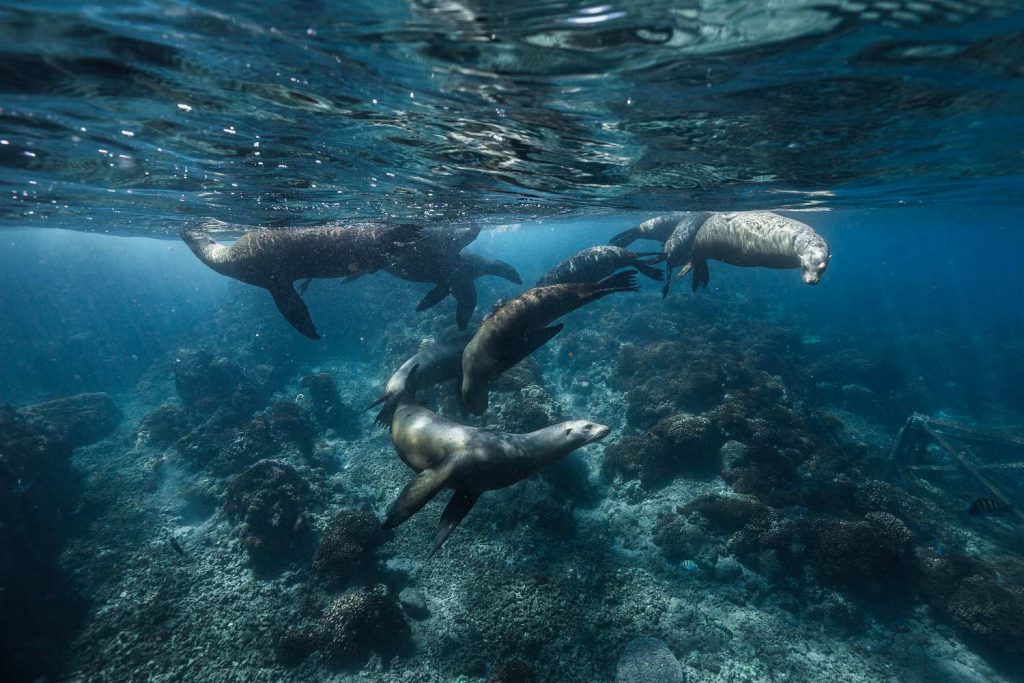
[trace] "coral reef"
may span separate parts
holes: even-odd
[[[527,663],[520,660],[511,660],[502,663],[493,670],[487,679],[487,683],[536,683],[536,679],[531,668]]]
[[[360,578],[368,581],[376,571],[376,551],[384,536],[378,520],[369,510],[358,510],[343,510],[337,513],[325,532],[314,554],[312,567],[313,573],[326,583],[330,588],[342,588],[355,579]]]
[[[329,373],[321,372],[302,377],[300,385],[308,390],[313,413],[318,423],[325,428],[335,430],[340,438],[350,440],[358,438],[362,434],[357,413],[342,402],[335,379]]]
[[[294,558],[292,552],[309,532],[308,509],[310,494],[308,483],[288,464],[272,460],[262,460],[232,479],[228,485],[224,501],[224,512],[241,523],[239,533],[242,544],[256,564],[261,566],[282,564]]]
[[[360,664],[372,653],[376,653],[386,660],[408,650],[411,644],[409,627],[399,606],[381,591],[358,590],[344,594],[332,602],[324,612],[318,626],[318,644],[324,659],[332,668],[343,668]]]

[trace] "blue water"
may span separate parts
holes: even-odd
[[[1024,299],[1022,295],[1024,6],[1007,0],[572,3],[567,1],[152,2],[3,2],[0,7],[0,680],[163,680],[500,681],[1024,681],[1024,476]],[[428,562],[447,492],[387,534],[376,526],[413,475],[366,408],[405,359],[451,332],[455,303],[414,311],[431,286],[379,272],[352,281],[315,280],[302,297],[323,339],[306,339],[283,319],[266,290],[214,273],[179,239],[180,231],[220,220],[225,244],[252,227],[292,228],[358,220],[484,229],[464,251],[509,262],[524,282],[481,276],[471,331],[498,301],[517,297],[562,260],[664,211],[773,210],[809,225],[830,243],[832,260],[819,285],[804,286],[799,271],[710,264],[710,287],[693,293],[687,277],[663,301],[658,283],[639,277],[640,293],[613,294],[560,318],[565,330],[493,383],[487,412],[477,417],[460,410],[451,381],[417,394],[430,410],[472,427],[518,433],[577,418],[610,426],[611,434],[510,487],[487,492]],[[989,515],[966,513],[979,497],[1011,504]]]

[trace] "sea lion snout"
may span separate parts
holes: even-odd
[[[599,441],[609,434],[612,429],[608,426],[584,420],[577,420],[563,423],[564,435],[568,440],[580,444],[575,447],[579,447]]]
[[[819,248],[812,248],[801,256],[801,265],[803,281],[809,285],[816,285],[829,265],[830,255],[827,249]]]

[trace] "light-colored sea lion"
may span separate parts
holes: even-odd
[[[692,268],[694,272],[692,288],[706,287],[709,281],[708,260],[717,260],[734,265],[786,269],[801,268],[805,284],[816,285],[828,266],[831,255],[828,243],[807,224],[767,211],[738,212],[715,213],[702,224],[697,232],[689,259],[680,259],[681,270],[665,284],[663,291],[666,295],[670,285],[681,278]]]
[[[614,246],[595,246],[583,250],[558,264],[538,281],[536,286],[547,286],[555,284],[596,282],[624,268],[634,268],[644,275],[655,280],[661,280],[664,276],[662,271],[651,266],[663,261],[666,257],[662,252],[638,253]]]
[[[375,419],[375,423],[383,427],[389,425],[401,395],[405,390],[408,378],[413,368],[417,368],[417,383],[419,387],[433,386],[458,377],[462,353],[466,345],[473,335],[473,331],[457,332],[453,331],[444,338],[420,350],[400,366],[389,379],[381,396],[370,405],[367,410],[382,403],[384,404]]]
[[[574,283],[532,288],[514,299],[498,305],[484,321],[466,347],[462,357],[461,397],[463,407],[478,415],[483,413],[487,407],[489,382],[518,363],[548,341],[563,328],[562,324],[548,326],[553,321],[582,306],[612,293],[640,290],[635,279],[637,270],[619,272],[596,283]]]
[[[418,374],[414,367],[409,374],[391,423],[392,442],[400,458],[418,474],[404,489],[389,509],[383,527],[389,529],[401,524],[419,510],[444,488],[452,488],[455,492],[442,514],[430,556],[434,554],[468,513],[483,492],[507,487],[531,476],[577,449],[604,438],[610,431],[609,427],[584,420],[564,422],[525,434],[514,434],[468,427],[442,417],[418,405],[414,398]]]
[[[202,230],[187,230],[180,236],[203,262],[216,272],[269,290],[280,312],[297,331],[312,339],[320,339],[306,306],[292,284],[297,280],[311,278],[354,278],[381,269],[395,251],[419,239],[422,227],[408,224],[388,225],[376,223],[338,224],[314,227],[276,230],[266,229],[249,230],[230,246],[220,244]]]
[[[612,237],[609,243],[614,246],[625,248],[638,239],[657,241],[664,244],[679,223],[690,218],[695,212],[670,212],[645,221],[634,227]]]

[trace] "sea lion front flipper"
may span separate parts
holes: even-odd
[[[448,537],[466,516],[480,497],[480,493],[476,492],[456,490],[442,514],[439,524],[433,547],[427,559],[428,560],[435,554]]]
[[[299,295],[303,296],[308,288],[313,278],[307,278],[300,283],[297,289]]]
[[[709,272],[708,265],[706,260],[702,260],[693,264],[692,290],[695,291],[699,288],[704,287],[705,289],[709,281]]]
[[[477,294],[475,286],[475,282],[473,278],[462,278],[461,280],[453,283],[451,291],[456,301],[456,321],[459,329],[464,330],[473,314],[477,304]]]
[[[427,293],[416,306],[416,311],[421,312],[435,306],[451,293],[451,289],[446,284],[442,283],[436,286]]]
[[[425,469],[409,482],[398,497],[389,508],[386,519],[383,525],[383,529],[391,529],[405,521],[419,510],[436,495],[444,486],[451,468],[443,465],[437,469]]]
[[[496,375],[503,373],[524,359],[543,346],[563,329],[564,324],[559,324],[543,328],[529,330],[521,337],[519,345],[511,345],[508,350],[495,360],[493,370]]]
[[[311,319],[308,308],[294,288],[289,282],[272,287],[269,290],[279,311],[292,326],[302,334],[311,339],[317,340],[321,339]]]

